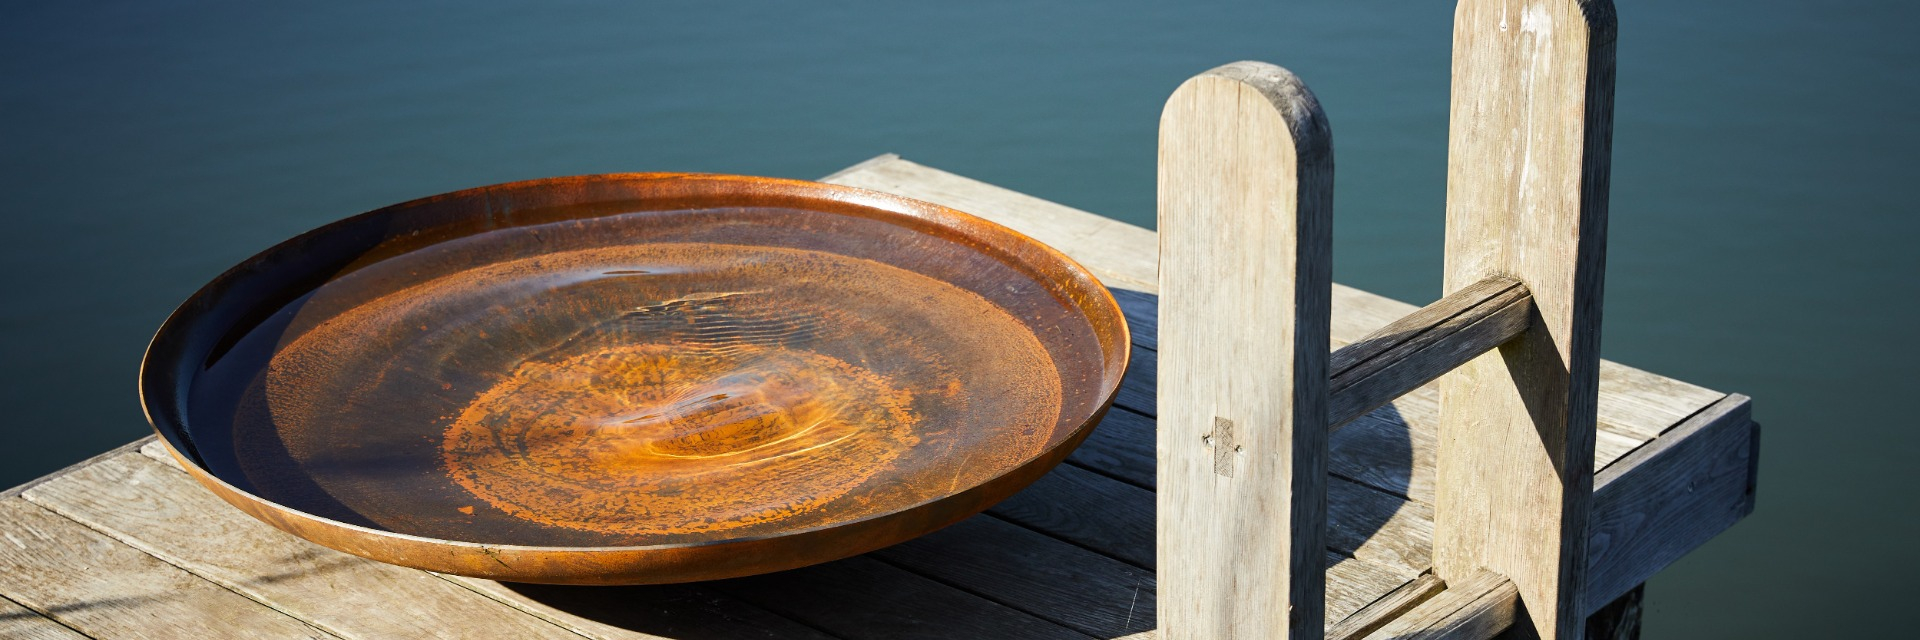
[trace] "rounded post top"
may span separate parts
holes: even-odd
[[[1330,124],[1318,100],[1302,79],[1284,67],[1260,61],[1238,61],[1219,66],[1192,77],[1173,93],[1168,102],[1169,109],[1199,83],[1209,81],[1226,81],[1238,84],[1252,90],[1263,98],[1285,122],[1293,140],[1297,157],[1304,161],[1322,160],[1331,158],[1332,149]]]

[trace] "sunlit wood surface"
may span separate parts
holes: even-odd
[[[1113,411],[1065,465],[990,511],[920,539],[854,558],[783,573],[700,584],[644,587],[562,587],[508,584],[421,572],[368,561],[304,542],[243,515],[200,487],[147,438],[0,495],[0,637],[543,637],[732,639],[737,638],[1118,638],[1150,631],[1154,625],[1154,420],[1156,236],[1153,232],[884,155],[829,177],[826,181],[887,191],[948,205],[1008,225],[1072,255],[1116,291],[1133,328],[1133,365]],[[1587,610],[1597,609],[1750,511],[1754,431],[1744,399],[1608,362],[1602,367]],[[1334,430],[1330,443],[1327,622],[1333,637],[1366,637],[1401,615],[1495,616],[1499,608],[1440,610],[1456,598],[1432,598],[1443,586],[1429,575],[1436,426],[1434,392],[1430,385]],[[1407,314],[1415,306],[1335,285],[1332,336],[1336,348]]]

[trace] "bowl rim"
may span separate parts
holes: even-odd
[[[218,484],[216,493],[229,502],[240,498],[288,516],[371,537],[483,552],[610,554],[702,548],[797,537],[900,516],[969,494],[1046,459],[1065,460],[1063,449],[1076,448],[1109,410],[1131,363],[1132,332],[1113,293],[1090,270],[1056,248],[999,223],[940,204],[871,189],[806,180],[698,172],[625,172],[528,179],[474,187],[408,200],[329,222],[281,241],[236,263],[197,289],[168,315],[149,341],[138,367],[138,393],[142,411],[163,447],[202,484]],[[471,197],[498,190],[540,188],[596,182],[642,182],[659,180],[691,180],[746,185],[743,194],[755,189],[798,191],[802,198],[819,198],[857,207],[882,219],[913,219],[958,232],[959,237],[1000,236],[1011,243],[1035,249],[1062,268],[1071,289],[1084,289],[1095,294],[1076,306],[1085,316],[1095,306],[1110,315],[1117,333],[1113,357],[1107,357],[1097,407],[1061,440],[994,476],[909,505],[857,518],[768,534],[642,545],[568,546],[499,544],[429,537],[344,522],[307,512],[236,487],[181,449],[175,438],[185,439],[185,428],[154,408],[158,394],[178,394],[191,386],[191,379],[177,380],[167,389],[149,389],[159,350],[188,330],[204,302],[234,280],[245,277],[247,266],[370,218],[439,201]],[[972,248],[980,252],[996,246],[990,243]]]

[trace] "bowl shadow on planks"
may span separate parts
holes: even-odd
[[[685,640],[731,640],[741,638],[1119,638],[1155,628],[1154,399],[1157,295],[1116,289],[1134,332],[1133,363],[1112,410],[1069,460],[1025,490],[983,513],[921,538],[851,558],[774,574],[703,583],[614,587],[502,584],[515,595],[607,631],[623,630]],[[1365,478],[1346,477],[1336,468],[1330,481],[1328,538],[1333,558],[1350,557],[1404,509],[1418,508],[1402,494],[1412,476],[1413,454],[1408,425],[1396,407],[1390,403],[1347,426],[1368,422],[1365,437],[1342,444],[1364,447]],[[1330,604],[1329,621],[1342,616]]]

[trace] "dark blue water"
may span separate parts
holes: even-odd
[[[1451,2],[1320,2],[816,3],[729,7],[714,3],[335,3],[293,10],[270,3],[13,2],[0,7],[0,182],[5,250],[0,252],[0,407],[0,485],[12,485],[144,434],[133,378],[143,343],[173,305],[227,266],[283,238],[338,217],[414,197],[505,180],[608,171],[686,170],[815,178],[883,151],[1141,225],[1153,223],[1154,128],[1162,100],[1183,78],[1225,61],[1249,58],[1286,64],[1308,80],[1332,116],[1338,157],[1337,280],[1416,303],[1439,293]],[[1908,210],[1920,142],[1917,7],[1896,1],[1701,0],[1620,3],[1619,90],[1604,353],[1607,357],[1708,386],[1753,395],[1766,430],[1758,513],[1658,577],[1649,588],[1648,638],[1901,636],[1920,523],[1910,495],[1920,435],[1906,406],[1916,350],[1908,339],[1920,294],[1920,218]]]

